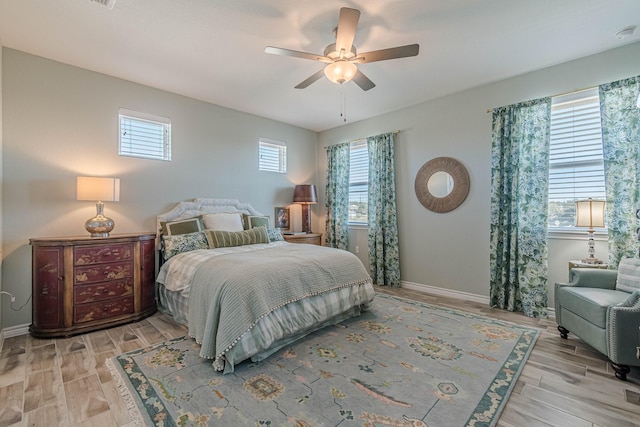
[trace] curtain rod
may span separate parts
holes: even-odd
[[[364,139],[366,139],[369,137],[360,137],[362,138],[358,138],[345,142],[346,143],[350,143]],[[391,133],[395,135],[396,134],[400,132],[400,130],[393,130],[395,131],[388,132],[386,133]],[[329,146],[325,146],[324,148],[328,147]],[[331,145],[333,145],[332,143]]]
[[[598,88],[598,86],[593,86],[589,87],[580,89],[576,89],[557,94],[549,96],[552,97],[557,97],[567,95],[584,91],[596,88]],[[489,108],[485,111],[488,113],[492,113],[495,108],[490,108]],[[501,107],[496,107],[496,108],[500,108]]]

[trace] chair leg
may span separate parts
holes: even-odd
[[[558,326],[557,328],[560,333],[561,338],[566,339],[568,338],[568,333],[571,332],[562,326]]]
[[[611,362],[611,366],[612,366],[615,372],[615,375],[619,380],[626,381],[627,374],[630,372],[630,367],[627,365],[623,365]]]

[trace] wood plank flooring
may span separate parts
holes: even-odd
[[[69,426],[133,426],[126,407],[105,364],[107,359],[121,353],[186,334],[186,328],[176,324],[166,315],[159,313],[139,322],[69,338],[44,340],[25,335],[6,339],[0,354],[0,426]],[[607,427],[640,426],[640,369],[632,369],[627,382],[617,381],[605,358],[570,333],[568,340],[562,340],[556,330],[556,323],[552,320],[531,319],[522,315],[489,308],[484,304],[426,294],[414,290],[377,288],[377,292],[409,298],[539,328],[542,332],[497,425],[503,427],[543,426],[580,427]]]

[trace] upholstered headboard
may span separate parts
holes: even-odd
[[[196,198],[190,201],[186,201],[180,202],[169,211],[157,216],[156,232],[160,235],[161,231],[161,223],[166,222],[190,218],[209,213],[231,213],[235,212],[244,213],[251,215],[263,215],[257,211],[248,203],[242,203],[235,199]]]

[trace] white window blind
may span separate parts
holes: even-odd
[[[362,139],[351,143],[350,148],[349,196],[349,222],[356,223],[368,223],[368,175],[369,163],[367,143],[366,139]]]
[[[261,138],[259,140],[259,171],[263,171],[283,173],[287,173],[287,148],[286,143],[278,141]]]
[[[575,201],[591,198],[605,201],[605,191],[603,149],[598,88],[588,90],[552,98],[552,105],[550,131],[549,189],[549,208],[548,225],[550,231],[575,227]]]
[[[171,121],[166,118],[124,109],[119,109],[119,155],[124,156],[171,161]]]

